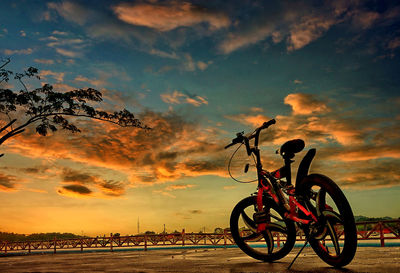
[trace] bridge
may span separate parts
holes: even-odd
[[[118,236],[111,235],[107,237],[88,237],[73,239],[60,239],[54,238],[53,240],[43,241],[5,242],[0,242],[0,255],[15,254],[42,252],[75,251],[94,250],[113,251],[116,249],[128,249],[147,250],[150,248],[177,248],[190,247],[194,248],[199,247],[227,247],[235,245],[234,241],[230,233],[226,230],[222,233],[187,233],[183,229],[180,233],[148,235]],[[398,220],[376,221],[360,222],[356,223],[358,232],[358,239],[361,246],[366,242],[375,242],[383,248],[388,241],[393,241],[400,245],[400,219]],[[279,234],[274,234],[275,240],[278,245],[286,239],[278,236]],[[299,229],[297,236],[297,241],[305,241],[305,237]]]

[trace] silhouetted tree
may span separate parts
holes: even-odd
[[[20,82],[24,90],[15,91],[5,88],[0,88],[0,145],[4,143],[6,140],[23,132],[28,125],[35,124],[37,133],[43,136],[47,135],[49,130],[53,132],[60,128],[73,132],[73,133],[81,131],[68,117],[84,117],[112,123],[124,127],[135,127],[145,129],[151,129],[140,122],[132,113],[125,109],[114,113],[98,110],[88,104],[91,102],[102,102],[102,94],[97,90],[90,88],[73,90],[66,92],[55,91],[52,85],[46,84],[39,88],[30,91],[23,82],[23,78],[35,78],[40,79],[37,68],[30,67],[22,73],[18,73],[5,69],[5,66],[10,63],[10,59],[2,60],[2,65],[0,65],[0,83],[6,83],[12,78]],[[0,153],[0,157],[4,155]]]

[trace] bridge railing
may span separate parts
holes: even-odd
[[[186,233],[184,229],[181,233],[165,234],[122,236],[117,236],[111,235],[107,237],[99,237],[68,239],[60,239],[54,238],[53,240],[41,241],[7,242],[0,242],[0,254],[15,253],[27,253],[49,251],[56,253],[60,250],[70,250],[81,251],[93,249],[100,249],[112,251],[116,248],[135,248],[145,250],[149,248],[164,247],[205,246],[215,246],[224,247],[235,244],[230,232],[226,230],[222,233]],[[385,246],[385,240],[400,240],[400,220],[390,220],[388,221],[378,221],[358,222],[357,225],[358,240],[379,240],[381,247]],[[285,241],[285,237],[274,234],[276,243],[279,245]],[[297,241],[305,241],[305,236],[298,230]]]

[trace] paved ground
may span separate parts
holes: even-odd
[[[201,249],[169,250],[133,251],[109,252],[41,254],[18,256],[0,257],[0,272],[120,272],[237,272],[322,272],[326,273],[337,272],[400,272],[400,247],[363,247],[358,249],[356,256],[352,263],[342,270],[335,269],[328,266],[317,257],[310,248],[306,248],[296,261],[291,270],[286,269],[298,251],[296,248],[286,257],[276,263],[262,263],[247,256],[237,248],[221,249]]]

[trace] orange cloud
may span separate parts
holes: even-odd
[[[6,49],[3,51],[5,55],[29,55],[33,53],[33,50],[30,48],[26,48],[28,49],[24,49],[16,50]]]
[[[165,93],[160,95],[161,99],[166,103],[171,104],[178,104],[187,103],[192,105],[196,107],[200,106],[203,104],[208,104],[208,102],[206,98],[196,95],[184,94],[176,90],[175,90],[171,93]]]
[[[263,40],[274,33],[275,27],[268,24],[264,26],[258,25],[237,33],[229,33],[225,39],[219,45],[219,50],[224,54],[228,54],[239,49],[255,44]]]
[[[370,160],[366,161],[352,162],[350,170],[348,167],[348,162],[344,162],[335,166],[335,169],[340,171],[340,177],[336,173],[336,177],[330,174],[331,177],[335,177],[338,183],[345,188],[360,189],[364,190],[377,188],[399,186],[400,184],[400,179],[399,160],[379,159],[381,160]]]
[[[119,19],[129,24],[147,27],[156,29],[160,31],[169,31],[179,27],[188,27],[196,25],[200,23],[205,22],[209,24],[210,28],[215,30],[229,26],[230,22],[229,18],[224,14],[215,12],[208,11],[203,8],[199,7],[187,2],[173,1],[161,3],[142,3],[138,4],[128,3],[120,3],[112,8]]]
[[[295,115],[308,115],[316,113],[325,113],[330,111],[326,104],[319,100],[314,96],[310,94],[298,93],[294,93],[286,96],[284,100],[284,103],[290,105],[292,108],[294,116]]]
[[[265,122],[271,119],[266,116],[259,114],[254,115],[253,113],[248,115],[246,114],[242,114],[231,116],[226,116],[226,118],[240,122],[240,123],[248,125],[249,124],[254,127],[258,127],[262,125]],[[259,112],[260,112],[260,108],[255,111],[252,107],[251,112]]]
[[[299,23],[293,25],[288,38],[288,50],[291,51],[299,49],[303,47],[322,36],[330,27],[338,22],[335,17],[325,17],[327,16],[320,17],[304,16]]]
[[[280,115],[275,116],[277,123],[268,129],[268,132],[264,132],[261,136],[261,140],[265,142],[280,145],[286,141],[295,138],[299,138],[303,139],[310,144],[318,142],[326,143],[334,141],[345,146],[365,144],[366,139],[366,135],[370,129],[362,126],[372,123],[343,116],[340,114],[331,112],[331,108],[323,101],[310,94],[295,93],[287,95],[284,99],[284,103],[290,105],[293,109],[292,114],[288,116]],[[241,114],[233,116],[227,116],[227,118],[249,125],[253,128],[260,126],[271,118],[261,114],[254,113],[251,108],[248,114]]]
[[[176,185],[170,185],[165,188],[165,190],[170,191],[179,190],[191,188],[195,187],[195,185],[189,184],[184,184],[178,185],[174,184]]]
[[[34,59],[34,62],[38,63],[43,64],[51,65],[54,64],[54,60],[50,59]]]
[[[16,184],[17,178],[17,177],[11,175],[7,175],[0,173],[0,191],[10,192],[11,191],[15,191],[17,183]]]
[[[400,145],[384,145],[382,146],[366,146],[356,147],[355,149],[345,150],[335,154],[330,157],[332,159],[338,160],[346,162],[355,161],[365,161],[375,159],[387,158],[400,159]]]
[[[106,85],[108,83],[104,80],[100,79],[91,79],[84,77],[80,75],[76,76],[78,77],[75,77],[74,81],[79,82],[84,82],[88,83],[93,86],[95,86],[97,87]]]
[[[44,80],[46,80],[46,77],[49,76],[53,77],[58,83],[63,82],[63,81],[65,74],[64,72],[56,72],[48,70],[41,70],[39,76]]]
[[[205,130],[198,125],[184,120],[173,112],[163,114],[152,112],[147,112],[142,115],[141,119],[153,129],[149,131],[128,128],[124,128],[101,122],[83,120],[77,121],[83,132],[75,135],[68,132],[59,131],[45,139],[31,131],[19,136],[7,143],[8,151],[22,154],[30,157],[54,159],[64,159],[83,164],[100,167],[119,172],[122,176],[129,177],[129,181],[133,185],[145,183],[158,183],[177,180],[183,177],[210,174],[225,176],[224,156],[222,149],[217,140],[217,132],[212,130]],[[75,174],[76,180],[71,179],[65,172],[63,176],[63,182],[76,183],[86,186],[94,191],[93,185],[105,194],[111,183],[106,184],[101,183],[108,180],[81,171],[79,176]],[[115,195],[121,194],[117,187],[112,187]]]
[[[65,191],[72,192],[79,195],[91,195],[95,191],[90,187],[95,187],[104,195],[116,197],[121,196],[126,193],[125,192],[126,183],[119,182],[112,180],[105,180],[97,176],[89,174],[85,172],[69,169],[64,169],[61,177],[62,179],[62,183],[69,185],[63,186],[59,193],[65,193]]]
[[[353,25],[357,27],[362,29],[366,29],[370,27],[380,18],[380,14],[377,12],[372,11],[368,11],[356,10],[353,15],[352,20]]]

